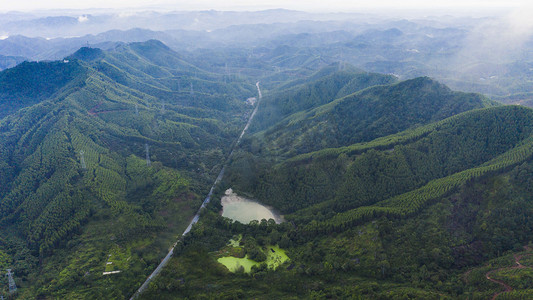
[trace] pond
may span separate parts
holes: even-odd
[[[225,193],[221,200],[221,203],[223,207],[222,216],[227,217],[233,220],[238,221],[244,224],[248,224],[250,221],[255,220],[259,221],[263,219],[274,219],[277,224],[281,223],[283,220],[279,214],[275,213],[273,209],[263,205],[256,201],[239,196],[230,188]]]

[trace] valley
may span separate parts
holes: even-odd
[[[115,10],[67,10],[0,13],[0,269],[10,273],[0,277],[0,296],[6,299],[527,299],[532,298],[533,182],[532,33],[524,20],[502,11],[491,15],[434,15],[398,16],[364,12],[307,12],[285,9],[240,11],[195,11],[131,10],[126,13]]]

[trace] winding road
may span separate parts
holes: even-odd
[[[233,147],[216,179],[211,188],[208,194],[192,220],[179,239],[174,243],[172,247],[168,253],[154,271],[150,274],[146,280],[130,299],[131,300],[136,298],[147,288],[150,283],[161,271],[168,263],[173,254],[176,245],[180,242],[182,237],[188,234],[192,228],[192,226],[198,222],[200,217],[200,213],[203,208],[205,208],[210,201],[215,188],[222,179],[225,171],[226,166],[229,161],[233,155],[235,149],[237,148],[241,141],[243,136],[247,130],[253,119],[258,109],[262,95],[258,81],[256,84],[258,95],[258,100],[256,104],[254,109],[241,133]]]
[[[488,272],[485,275],[486,279],[490,281],[498,284],[504,287],[504,291],[496,292],[491,299],[494,300],[501,294],[503,293],[512,291],[513,289],[511,286],[500,280],[494,279],[491,276],[492,273],[498,272],[504,270],[517,269],[530,268],[530,267],[522,265],[519,261],[525,256],[533,255],[533,253],[527,253],[525,254],[520,254],[522,255],[515,254],[514,257],[515,262],[516,266],[499,268]],[[527,246],[524,246],[524,247],[526,251],[530,251],[532,249]]]

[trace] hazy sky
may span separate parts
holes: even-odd
[[[228,10],[254,10],[274,8],[283,8],[310,11],[354,11],[378,8],[430,9],[448,8],[469,9],[490,9],[504,7],[514,8],[522,6],[530,6],[531,0],[400,0],[283,0],[158,0],[34,0],[0,0],[0,11],[20,10],[24,11],[48,9],[76,9],[99,8],[154,8],[174,10],[194,10],[205,9]]]

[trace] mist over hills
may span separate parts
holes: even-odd
[[[190,12],[139,12],[128,14],[108,14],[80,15],[78,11],[74,15],[46,17],[31,15],[5,18],[0,46],[0,56],[21,56],[31,60],[58,60],[86,45],[107,49],[113,48],[117,42],[140,42],[152,39],[159,39],[174,49],[186,51],[200,62],[204,60],[204,52],[215,56],[214,49],[222,49],[233,54],[224,58],[230,67],[252,67],[258,64],[271,68],[292,69],[312,58],[318,59],[316,63],[308,64],[315,71],[335,61],[345,61],[367,71],[395,74],[403,79],[425,76],[430,76],[460,90],[487,94],[507,103],[520,103],[524,105],[531,103],[531,68],[527,67],[532,61],[530,48],[533,44],[531,34],[513,35],[512,28],[528,27],[519,20],[513,21],[506,17],[435,17],[404,19],[357,14],[316,14],[285,10],[268,10],[256,12],[228,12],[212,11]],[[502,48],[496,40],[495,36],[509,36],[507,47]],[[494,30],[497,23],[500,29]]]
[[[0,69],[5,69],[13,67],[22,62],[26,60],[24,57],[18,56],[5,56],[1,55],[0,58]]]
[[[442,299],[530,298],[533,219],[533,109],[532,36],[527,30],[506,39],[508,50],[489,38],[528,26],[499,17],[433,17],[408,19],[349,13],[309,13],[286,10],[238,12],[203,11],[195,12],[115,12],[95,10],[1,14],[0,29],[0,269],[13,269],[18,292],[8,292],[8,277],[0,276],[0,295],[17,299],[129,299],[162,262],[169,262],[138,297],[142,299],[288,299],[295,298]],[[223,196],[228,188],[280,214],[281,224],[265,219],[243,224],[223,216]],[[235,270],[220,262],[221,258],[238,261]]]

